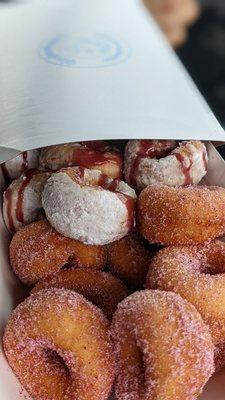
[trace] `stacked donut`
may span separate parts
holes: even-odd
[[[21,383],[35,400],[107,400],[115,380],[115,393],[118,400],[194,400],[200,393],[213,372],[225,363],[225,332],[223,321],[225,315],[224,284],[225,244],[215,239],[225,234],[225,189],[198,185],[207,172],[208,157],[205,145],[198,141],[185,142],[150,140],[134,140],[126,143],[124,149],[118,150],[108,143],[100,141],[75,143],[53,146],[34,152],[36,162],[27,166],[16,163],[13,173],[13,159],[2,167],[5,177],[13,179],[4,194],[3,211],[6,226],[13,235],[9,250],[12,269],[22,283],[30,288],[30,296],[15,309],[6,326],[3,343],[8,361]]]

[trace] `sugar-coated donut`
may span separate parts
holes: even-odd
[[[207,172],[208,158],[206,147],[201,141],[190,141],[178,143],[173,140],[132,140],[127,143],[125,150],[124,165],[125,180],[133,187],[140,191],[147,186],[157,184],[172,186],[181,186],[193,184],[198,184]]]
[[[215,345],[217,346],[216,353],[216,365],[218,369],[221,364],[225,365],[224,350],[222,358],[220,350],[225,347],[225,243],[217,240],[206,245],[200,246],[174,247],[176,246],[169,247],[159,251],[150,264],[149,272],[147,278],[146,287],[176,292],[193,304],[201,315],[205,323],[209,325],[211,334]]]
[[[58,233],[46,220],[41,220],[25,226],[15,233],[10,244],[10,262],[15,274],[19,277],[22,282],[29,285],[35,283],[39,280],[57,272],[66,264],[73,266],[96,269],[103,269],[106,263],[107,256],[106,249],[102,246],[92,246],[86,245],[81,242],[67,238]]]
[[[209,331],[195,307],[174,293],[152,290],[147,290],[134,293],[119,304],[113,318],[111,333],[115,346],[116,364],[116,398],[120,400],[195,400],[214,371],[214,348]]]
[[[25,151],[20,154],[17,156],[5,162],[0,165],[0,168],[6,181],[8,181],[12,179],[17,179],[21,174],[30,169],[38,168],[39,162],[39,150],[28,150],[30,151]]]
[[[76,239],[89,244],[103,245],[119,239],[127,234],[133,226],[134,222],[134,209],[136,196],[134,190],[130,188],[127,184],[121,181],[109,178],[105,175],[102,175],[100,171],[86,169],[82,167],[75,167],[63,169],[56,173],[53,173],[45,186],[42,196],[42,203],[48,220],[55,229],[62,234],[68,237]]]
[[[169,245],[184,244],[182,245],[200,244],[225,234],[225,188],[209,186],[193,186],[173,188],[171,187],[154,185],[156,186],[150,186],[143,190],[139,197],[137,211],[137,221],[140,232],[144,237],[152,243],[160,243]]]
[[[14,310],[7,324],[4,335],[3,343],[6,356],[11,367],[21,383],[34,400],[107,400],[112,388],[114,377],[114,359],[108,331],[108,322],[101,311],[86,300],[81,295],[65,289],[49,289],[30,296]]]
[[[84,296],[88,300],[101,309],[110,321],[119,301],[120,302],[129,295],[129,292],[125,285],[118,279],[110,274],[105,272],[83,268],[70,268],[62,270],[58,273],[56,275],[50,276],[38,282],[31,293],[35,293],[39,291],[50,287],[63,288],[72,290]]]
[[[40,216],[42,208],[42,204],[41,197],[44,186],[51,173],[42,171],[36,169],[32,169],[24,173],[20,177],[13,181],[5,191],[3,197],[3,214],[5,223],[8,229],[12,233],[22,227],[22,226],[37,220]]]
[[[146,249],[144,245],[143,240],[137,233],[133,231],[120,240],[107,245],[108,257],[108,265],[111,272],[125,283],[129,288],[134,289],[141,289],[145,283],[146,277],[149,267],[150,261],[153,255],[150,251]]]
[[[117,178],[121,179],[122,163],[122,156],[119,150],[111,147],[107,142],[101,141],[88,141],[90,142],[73,143],[57,145],[43,148],[40,155],[40,167],[46,169],[50,169],[55,171],[65,167],[76,166],[81,166],[90,169],[95,169],[100,170],[104,174],[114,179]]]

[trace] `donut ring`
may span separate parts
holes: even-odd
[[[41,152],[40,157],[40,167],[44,169],[49,169],[55,171],[65,167],[76,166],[81,166],[90,169],[95,169],[99,170],[104,174],[114,179],[116,178],[120,179],[122,175],[122,156],[119,150],[111,147],[107,142],[101,141],[88,141],[90,142],[73,143],[57,145],[44,148]]]
[[[96,269],[103,269],[106,263],[107,256],[105,248],[100,246],[89,246],[75,240],[64,237],[52,228],[46,220],[41,220],[25,226],[15,233],[10,244],[10,259],[11,265],[15,273],[20,279],[24,283],[29,285],[33,284],[49,275],[59,272],[62,267],[68,262],[70,266],[74,266]]]
[[[140,233],[148,240],[152,243],[159,243],[167,245],[182,245],[201,244],[217,237],[223,236],[225,232],[225,188],[209,186],[194,186],[174,188],[163,186],[150,186],[144,189],[139,197],[137,211],[137,221]]]
[[[124,182],[117,180],[113,180],[100,172],[96,170],[90,170],[80,167],[61,169],[58,173],[53,173],[45,186],[42,196],[42,202],[47,218],[53,227],[59,232],[65,236],[90,244],[103,245],[119,239],[127,234],[133,226],[134,220],[135,192]]]
[[[19,178],[21,174],[28,170],[38,168],[39,162],[39,150],[28,150],[30,151],[25,151],[23,152],[17,156],[1,164],[0,163],[0,168],[2,172],[4,178],[7,182],[13,179],[15,179]]]
[[[155,399],[178,400],[194,400],[202,391],[205,384],[214,371],[214,347],[207,327],[195,307],[174,293],[158,291],[147,290],[134,293],[120,303],[114,315],[111,330],[111,334],[115,347],[117,375],[116,386],[116,399],[121,400],[129,399],[136,400],[150,400]]]
[[[124,170],[126,182],[139,191],[148,186],[158,184],[172,186],[181,186],[193,184],[198,184],[207,172],[208,158],[206,147],[201,141],[195,141],[181,142],[177,148],[177,141],[171,140],[132,140],[127,143],[125,150]]]
[[[217,347],[216,365],[218,369],[221,364],[225,365],[225,358],[223,353],[223,360],[220,355],[220,349],[225,346],[225,243],[219,241],[215,241],[203,246],[183,247],[169,247],[159,251],[157,255],[152,260],[147,278],[146,287],[170,291],[174,291],[193,304],[199,312],[205,322],[209,327],[214,343]]]
[[[125,285],[121,281],[110,274],[105,272],[81,268],[69,268],[61,271],[55,275],[46,278],[38,282],[31,292],[31,293],[35,293],[39,291],[50,287],[61,288],[72,290],[84,296],[84,297],[102,310],[109,320],[111,320],[118,303],[128,296],[129,292]]]
[[[3,197],[3,215],[5,223],[9,231],[12,233],[16,231],[24,225],[28,224],[36,220],[40,217],[42,208],[42,204],[41,197],[44,186],[51,174],[48,172],[44,172],[37,170],[33,169],[26,172],[17,179],[13,181],[10,185],[5,191]]]
[[[111,344],[108,335],[108,323],[102,312],[78,294],[68,290],[58,289],[49,289],[30,296],[14,310],[7,324],[4,335],[3,343],[6,356],[11,367],[21,383],[34,400],[63,400],[67,399],[86,400],[107,400],[111,390],[114,377],[114,363]]]
[[[138,236],[136,232],[132,232],[120,240],[107,245],[108,259],[108,265],[111,272],[125,283],[129,288],[134,289],[141,289],[145,283],[146,277],[151,259],[153,256],[150,251],[145,248],[142,238]]]

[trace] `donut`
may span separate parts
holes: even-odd
[[[184,245],[201,244],[209,241],[224,235],[225,231],[225,188],[209,186],[191,186],[174,188],[172,187],[155,185],[145,188],[139,196],[137,207],[137,222],[140,233],[151,243],[159,243],[167,245]]]
[[[60,234],[45,220],[40,220],[25,226],[15,233],[10,244],[10,262],[13,270],[20,280],[26,284],[31,285],[44,278],[52,274],[59,272],[62,267],[74,266],[100,270],[104,268],[107,256],[106,249],[101,246],[90,246],[78,241],[64,237]]]
[[[90,142],[73,143],[57,145],[44,148],[41,152],[40,157],[40,167],[44,169],[49,169],[55,171],[65,167],[76,166],[81,166],[90,169],[95,169],[99,170],[104,174],[114,179],[117,178],[121,179],[122,163],[122,156],[119,150],[111,147],[107,142],[101,141],[88,141]]]
[[[125,285],[121,281],[110,274],[105,272],[83,268],[70,268],[62,270],[58,273],[56,275],[50,276],[38,282],[32,290],[31,293],[35,293],[39,291],[50,287],[61,288],[72,290],[84,296],[84,297],[102,310],[110,321],[118,303],[128,296],[129,292]]]
[[[32,295],[29,297],[14,310],[8,322],[4,333],[3,344],[5,353],[9,364],[22,385],[34,400],[107,400],[112,388],[114,377],[114,360],[111,343],[109,339],[109,325],[101,310],[91,304],[80,295],[68,290],[51,288]]]
[[[201,315],[205,323],[209,325],[214,344],[217,346],[216,353],[216,366],[225,365],[225,354],[223,350],[223,357],[221,357],[221,349],[225,348],[225,243],[218,240],[207,244],[199,246],[172,246],[159,251],[152,261],[149,270],[146,283],[146,288],[160,289],[177,293],[194,305]]]
[[[108,266],[113,275],[117,276],[120,279],[131,289],[141,289],[145,283],[146,277],[149,267],[150,261],[153,256],[152,252],[145,248],[143,239],[134,231],[119,240],[107,245],[108,259]]]
[[[28,170],[38,168],[39,162],[39,150],[28,150],[30,151],[25,151],[21,153],[17,156],[1,164],[0,167],[1,170],[4,178],[7,182],[11,180],[16,179],[23,173]]]
[[[41,197],[44,186],[50,176],[50,173],[37,170],[38,169],[34,169],[26,172],[18,178],[12,182],[9,186],[5,191],[3,197],[3,215],[5,223],[9,231],[12,233],[20,228],[24,225],[32,222],[36,220],[41,216],[42,204]]]
[[[42,202],[47,218],[52,226],[59,232],[65,236],[78,240],[88,244],[103,245],[119,239],[126,235],[132,229],[134,222],[134,209],[136,196],[134,190],[122,181],[112,179],[102,175],[100,171],[87,169],[82,167],[76,167],[63,169],[58,172],[52,174],[45,186],[42,196]]]
[[[178,400],[195,400],[214,371],[214,348],[209,331],[195,307],[174,293],[154,290],[146,290],[132,294],[120,303],[113,317],[111,333],[115,348],[116,364],[116,381],[115,388],[117,400],[151,400],[155,399]]]
[[[205,175],[207,171],[208,159],[207,151],[205,145],[199,141],[190,141],[178,143],[173,140],[132,140],[127,143],[125,150],[124,163],[124,172],[126,182],[139,191],[148,186],[158,184],[172,186],[181,186],[193,184],[198,184]]]

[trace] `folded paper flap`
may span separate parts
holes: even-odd
[[[82,140],[136,138],[225,140],[224,132],[183,67],[165,40],[140,0],[76,0],[40,2],[33,0],[5,7],[0,6],[0,36],[5,38],[0,45],[1,67],[0,116],[1,122],[0,145],[22,150],[58,143]]]

